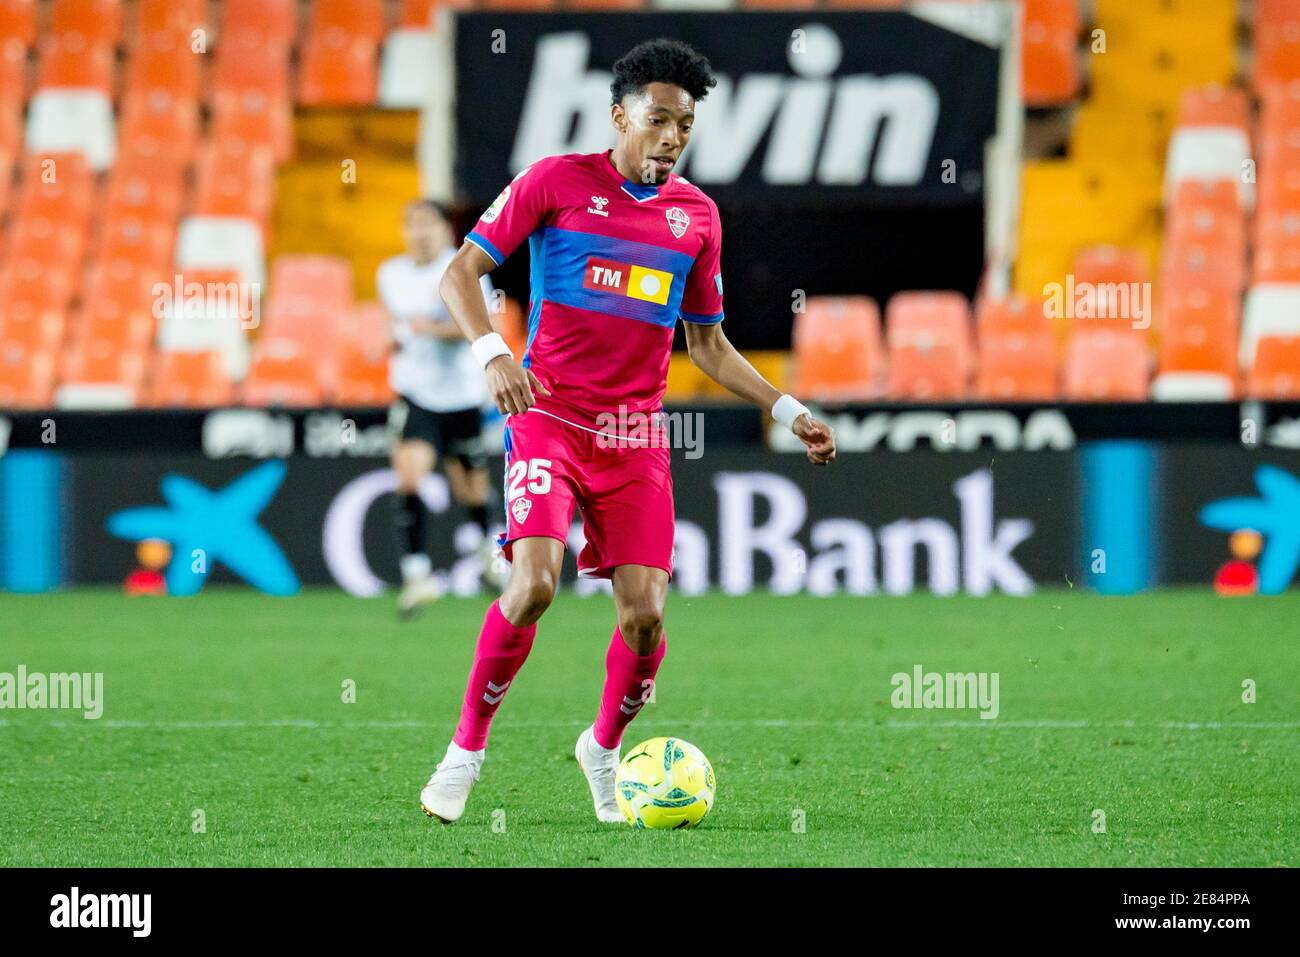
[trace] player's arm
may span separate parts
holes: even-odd
[[[737,396],[758,406],[789,426],[794,433],[806,446],[809,460],[817,465],[827,465],[836,458],[836,450],[833,432],[829,426],[816,419],[793,398],[778,391],[739,353],[726,337],[719,322],[707,324],[687,322],[685,328],[687,347],[692,362],[709,377]]]
[[[551,394],[530,370],[525,370],[515,361],[500,335],[493,331],[482,290],[481,278],[496,267],[496,263],[483,249],[471,242],[466,242],[456,254],[444,273],[439,285],[439,292],[459,332],[471,343],[476,356],[484,367],[489,392],[502,414],[521,414],[535,403],[534,391],[546,397]]]

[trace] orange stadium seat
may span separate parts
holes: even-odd
[[[1161,278],[1163,284],[1212,286],[1238,294],[1245,287],[1247,262],[1244,230],[1234,235],[1230,233],[1200,237],[1180,237],[1175,241],[1167,243],[1162,255]]]
[[[1059,372],[1055,337],[1040,315],[1039,331],[1031,333],[1023,331],[995,332],[981,330],[978,367],[975,391],[979,397],[993,401],[1053,401],[1059,393]]]
[[[343,257],[319,255],[286,255],[278,258],[273,265],[271,275],[271,294],[275,300],[301,299],[317,305],[326,305],[347,311],[352,308],[354,278],[350,262]]]
[[[1290,400],[1300,399],[1300,337],[1263,336],[1258,341],[1254,364],[1248,375],[1247,394],[1252,398]]]
[[[243,94],[253,90],[259,92],[271,103],[289,98],[292,90],[289,52],[268,41],[263,47],[234,49],[228,46],[218,52],[213,68],[212,79],[212,92],[231,91]]]
[[[980,299],[976,312],[977,329],[980,336],[1016,333],[1032,335],[1052,331],[1051,320],[1047,318],[1042,300],[1031,300],[1021,295],[1013,295],[1003,298]]]
[[[66,315],[62,308],[46,305],[34,300],[6,299],[0,310],[0,342],[17,344],[34,349],[57,349],[67,333],[67,322]],[[3,280],[0,280],[0,289],[4,288]]]
[[[141,349],[127,351],[119,339],[79,338],[65,356],[59,378],[62,385],[76,384],[80,385],[121,384],[136,390],[142,382],[147,352]]]
[[[76,153],[46,154],[27,157],[22,174],[22,183],[16,212],[20,215],[42,214],[65,220],[88,224],[95,197],[95,181],[84,157]]]
[[[383,40],[387,31],[383,0],[313,0],[309,20],[309,35],[318,35],[330,30],[340,30],[353,36],[365,38],[377,44]]]
[[[123,214],[104,223],[96,250],[96,257],[103,260],[117,259],[131,261],[142,272],[169,275],[176,236],[176,224],[143,218],[135,215]]]
[[[1249,100],[1244,90],[1216,85],[1187,89],[1180,98],[1178,113],[1178,126],[1229,126],[1249,131],[1251,125]]]
[[[1274,83],[1300,78],[1300,8],[1287,0],[1257,0],[1255,7],[1253,82],[1258,90]]]
[[[891,346],[887,384],[887,394],[890,399],[899,400],[928,401],[961,398],[965,396],[968,373],[967,361],[959,349],[948,343],[933,341],[924,343],[910,343]]]
[[[1078,0],[1025,0],[1022,33],[1021,65],[1023,97],[1026,103],[1033,106],[1060,104],[1073,100],[1079,92],[1078,39],[1082,27]]]
[[[122,0],[53,0],[50,16],[46,29],[48,33],[57,36],[79,34],[93,43],[101,43],[113,46],[120,42],[122,33]]]
[[[153,407],[213,408],[232,404],[234,397],[234,385],[225,377],[220,353],[213,351],[182,352],[178,351],[160,351],[155,355],[144,402]]]
[[[1210,207],[1218,214],[1226,215],[1240,212],[1239,188],[1237,182],[1231,179],[1203,180],[1183,180],[1177,184],[1170,208],[1172,213],[1184,207],[1206,208]]]
[[[804,312],[796,314],[793,331],[794,391],[815,400],[840,401],[873,398],[881,395],[883,364],[879,308],[869,297],[813,297],[808,299]]]
[[[1180,323],[1228,328],[1234,339],[1240,327],[1241,299],[1220,288],[1196,285],[1162,287],[1159,308],[1160,329],[1167,329],[1171,323]]]
[[[0,155],[4,155],[8,163],[12,164],[12,157],[20,152],[23,141],[23,106],[17,98],[7,98],[7,90],[5,94],[0,94]]]
[[[1117,283],[1144,283],[1150,281],[1150,271],[1144,255],[1138,250],[1109,245],[1086,247],[1076,255],[1072,268],[1077,283],[1085,282],[1098,285]]]
[[[1144,344],[1135,337],[1107,331],[1084,330],[1074,334],[1068,342],[1064,370],[1064,397],[1076,401],[1145,401],[1149,396],[1149,379],[1148,356]]]
[[[133,304],[109,299],[88,300],[74,319],[74,342],[99,341],[114,343],[119,350],[130,353],[147,350],[154,337],[156,323],[150,309],[150,300],[145,298]]]
[[[6,255],[19,259],[31,259],[74,266],[79,265],[85,253],[87,236],[86,231],[80,224],[42,215],[31,215],[23,217],[15,217],[10,226],[8,239],[5,244]]]
[[[111,97],[113,88],[114,58],[112,47],[106,43],[90,41],[79,33],[51,36],[42,44],[37,71],[37,88],[68,87],[95,90]]]
[[[1277,163],[1269,165],[1261,164],[1259,172],[1259,190],[1258,211],[1261,215],[1271,213],[1300,212],[1300,157],[1296,161],[1283,164]]]
[[[130,91],[123,97],[119,133],[120,140],[125,143],[138,136],[154,138],[168,143],[171,150],[177,153],[185,164],[192,162],[197,148],[200,129],[200,119],[197,101],[167,90],[157,88],[141,93]]]
[[[119,216],[133,214],[147,220],[174,222],[181,213],[185,198],[184,183],[179,169],[172,167],[144,172],[131,165],[117,165],[110,177],[105,202],[101,214],[106,219],[113,219]]]
[[[152,274],[142,271],[136,263],[129,259],[98,259],[89,270],[83,290],[82,299],[84,303],[93,303],[99,300],[104,300],[122,303],[143,303],[152,304],[153,288],[156,283],[172,284],[172,275]]]
[[[366,352],[354,343],[346,343],[339,349],[338,364],[338,385],[334,399],[339,405],[364,407],[385,406],[393,402],[393,392],[389,384],[387,355],[382,354],[377,357]]]
[[[386,359],[390,352],[392,344],[390,321],[387,312],[380,302],[365,302],[357,305],[340,329],[342,344],[360,349],[365,354],[372,357],[382,356]],[[497,317],[493,315],[494,325],[514,350],[508,335],[500,330]]]
[[[222,33],[229,35],[239,31],[248,31],[257,33],[269,40],[276,41],[282,50],[287,50],[293,44],[298,32],[298,0],[225,0],[221,25]]]
[[[1237,379],[1237,325],[1228,315],[1190,310],[1168,312],[1165,317],[1159,353],[1159,373],[1208,373],[1222,376],[1235,386]]]
[[[197,169],[197,180],[194,213],[201,215],[243,217],[257,221],[265,232],[274,197],[275,169],[270,148],[238,142],[210,141],[201,148]]]
[[[347,34],[339,29],[308,37],[303,50],[299,77],[298,102],[306,106],[371,105],[376,99],[378,83],[378,44],[368,39]]]
[[[34,44],[37,32],[37,0],[0,0],[0,43],[10,40],[18,40],[23,45],[28,47]]]
[[[16,259],[8,257],[0,270],[0,309],[12,318],[14,311],[20,307],[38,309],[65,309],[76,291],[75,284],[78,276],[75,268],[69,264],[30,259]]]
[[[0,408],[48,408],[53,404],[54,354],[51,350],[34,349],[0,337]]]
[[[261,91],[253,89],[243,91],[224,89],[214,92],[211,137],[217,142],[241,142],[250,147],[263,146],[269,148],[276,164],[284,163],[292,157],[294,143],[292,106],[287,99],[270,100]]]
[[[188,50],[193,30],[207,27],[207,0],[137,0],[135,18],[131,30],[131,35],[137,44],[147,45],[150,38],[165,38],[165,42],[171,42],[171,38],[182,37]]]
[[[964,374],[968,374],[974,362],[969,307],[964,295],[954,292],[918,292],[900,292],[890,299],[885,313],[886,337],[892,354],[901,347],[915,348],[928,353],[933,346],[941,346],[951,350],[956,357]]]
[[[12,105],[19,105],[26,100],[29,91],[28,84],[27,47],[21,40],[13,38],[6,39],[0,38],[0,95],[0,99]]]
[[[155,92],[166,92],[180,99],[197,102],[201,97],[203,55],[192,53],[189,35],[177,35],[165,34],[142,42],[130,55],[125,68],[124,87],[130,96],[147,96]]]
[[[254,406],[312,406],[322,404],[325,396],[316,362],[310,357],[277,343],[267,344],[259,343],[242,388],[243,404]]]
[[[8,213],[13,174],[13,163],[11,154],[0,148],[0,221]]]

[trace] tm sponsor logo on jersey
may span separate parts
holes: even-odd
[[[702,186],[737,183],[753,159],[760,159],[758,170],[763,182],[773,185],[857,186],[868,182],[881,186],[915,186],[924,180],[940,114],[940,95],[934,83],[918,73],[837,73],[846,62],[840,37],[828,26],[812,23],[800,28],[807,41],[801,52],[787,51],[790,73],[755,71],[736,76],[722,74],[706,105],[710,122],[700,124],[676,171]],[[589,69],[591,40],[584,32],[572,30],[539,37],[511,157],[511,168],[522,169],[541,156],[602,150],[607,144],[610,72]]]
[[[673,279],[672,273],[631,264],[591,257],[587,261],[583,284],[585,289],[617,294],[666,306],[668,301]]]

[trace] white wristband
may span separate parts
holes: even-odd
[[[499,333],[492,332],[482,336],[472,343],[471,348],[481,367],[485,370],[490,362],[500,356],[513,356],[512,352]]]
[[[810,414],[810,410],[792,396],[784,393],[773,405],[771,412],[773,418],[786,427],[792,429],[795,421],[800,415]]]

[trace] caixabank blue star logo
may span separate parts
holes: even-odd
[[[1218,500],[1205,506],[1200,513],[1200,521],[1207,526],[1229,532],[1249,530],[1263,536],[1264,542],[1258,569],[1258,591],[1263,594],[1277,594],[1286,590],[1300,565],[1300,479],[1281,468],[1265,465],[1256,470],[1254,477],[1259,498],[1236,497]]]
[[[184,475],[166,474],[159,483],[166,506],[145,506],[125,509],[108,517],[107,530],[115,536],[131,540],[159,539],[170,543],[174,552],[165,572],[168,594],[189,595],[199,592],[217,561],[254,587],[273,595],[292,595],[299,591],[300,583],[290,563],[271,535],[256,522],[281,485],[288,469],[283,461],[270,461],[251,470],[221,489],[215,491]]]

